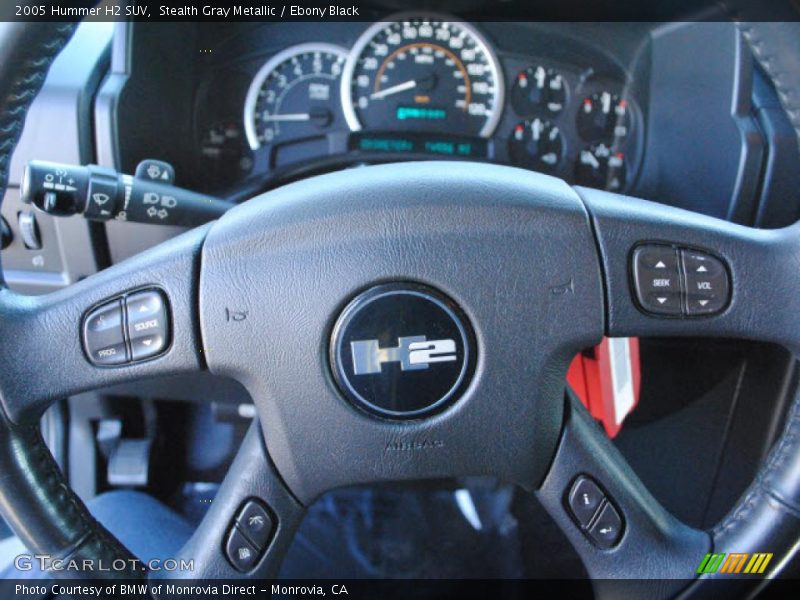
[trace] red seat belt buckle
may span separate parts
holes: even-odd
[[[614,438],[621,429],[624,420],[638,404],[640,392],[641,376],[638,338],[604,338],[601,344],[576,356],[570,366],[567,375],[567,381],[591,415],[602,423],[609,437]]]

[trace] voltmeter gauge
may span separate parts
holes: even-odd
[[[578,112],[577,121],[578,131],[582,138],[588,141],[596,140],[609,141],[626,137],[630,132],[631,121],[628,101],[617,94],[606,91],[601,91],[585,98]]]
[[[530,115],[538,111],[542,111],[552,114],[560,113],[566,104],[567,96],[566,84],[562,75],[554,70],[541,66],[532,66],[519,72],[515,80],[511,95],[512,106],[517,113],[522,116]]]
[[[534,118],[536,119],[523,121],[516,125],[509,140],[509,152],[511,160],[514,164],[528,169],[546,172],[552,172],[561,160],[563,152],[563,138],[559,128],[546,119]]]
[[[576,183],[580,185],[612,191],[621,191],[625,185],[625,157],[623,153],[604,143],[597,143],[582,150],[578,158],[575,175]]]

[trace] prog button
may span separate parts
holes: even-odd
[[[96,365],[105,366],[112,366],[126,363],[128,358],[123,326],[123,320],[122,301],[118,299],[106,303],[92,310],[86,317],[83,324],[83,340],[86,352],[91,362]]]

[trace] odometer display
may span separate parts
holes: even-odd
[[[407,134],[396,132],[382,132],[378,133],[357,133],[351,134],[349,144],[350,149],[370,153],[413,154],[437,155],[458,158],[476,158],[485,159],[487,155],[487,141],[483,139],[460,136],[429,134]]]
[[[356,43],[346,63],[342,79],[342,98],[345,117],[351,130],[392,130],[455,133],[462,135],[488,137],[492,134],[499,120],[502,107],[504,86],[496,58],[482,36],[469,24],[418,18],[377,23],[368,29]]]

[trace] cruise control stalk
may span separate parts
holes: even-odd
[[[28,163],[24,172],[21,189],[22,200],[53,216],[66,216],[81,214],[88,219],[98,221],[117,220],[161,225],[196,226],[217,219],[233,206],[228,202],[174,186],[174,169],[167,162],[147,160],[140,163],[134,176],[119,173],[115,170],[94,165],[80,166],[34,160]]]

